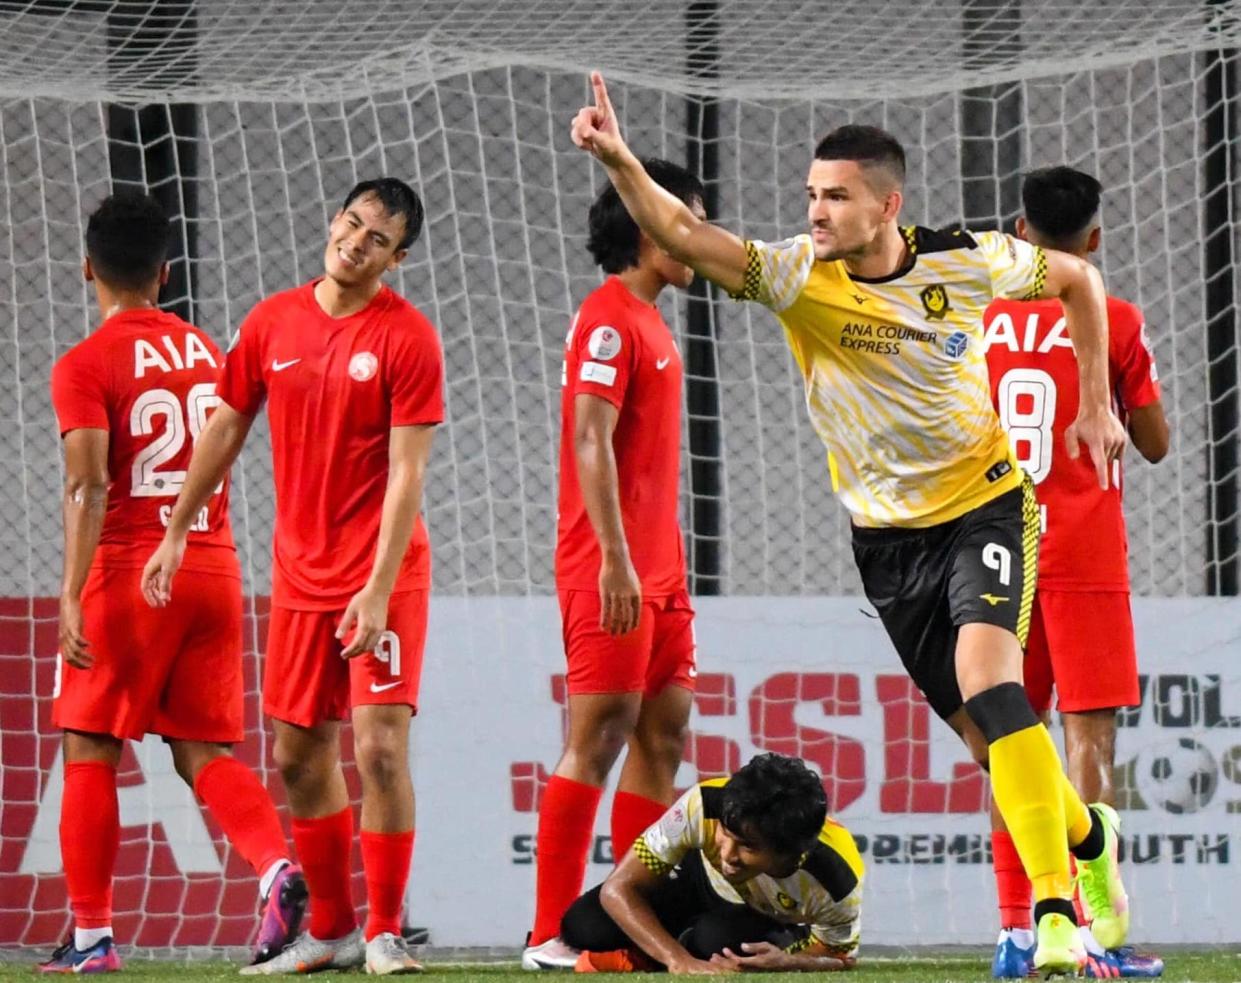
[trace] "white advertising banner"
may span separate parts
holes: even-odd
[[[759,751],[801,755],[822,775],[833,812],[856,836],[866,863],[864,941],[884,945],[989,943],[997,927],[989,850],[986,780],[954,737],[915,694],[879,624],[860,598],[699,598],[697,602],[698,688],[680,786],[734,770]],[[561,751],[564,703],[559,615],[554,597],[434,599],[419,714],[411,751],[418,797],[418,834],[408,905],[409,922],[429,927],[435,945],[515,947],[521,943],[534,915],[534,833],[540,793]],[[1133,938],[1144,943],[1224,943],[1238,940],[1241,788],[1241,600],[1161,599],[1134,603],[1143,689],[1141,706],[1121,713],[1117,755],[1126,879],[1133,899]],[[117,863],[116,920],[119,936],[138,946],[246,944],[255,926],[255,878],[173,773],[166,746],[154,736],[124,754],[120,771],[121,848]],[[46,946],[63,939],[68,924],[57,830],[63,781],[59,733],[49,721],[55,646],[54,600],[0,621],[0,751],[4,822],[0,835],[0,941]],[[258,659],[247,658],[247,739],[236,752],[250,766],[271,765],[258,705]],[[599,812],[586,883],[600,881],[611,867],[607,795]],[[277,802],[284,791],[274,770],[263,770]]]
[[[989,849],[986,782],[955,737],[915,695],[880,625],[860,598],[698,598],[698,691],[681,787],[704,775],[725,773],[764,749],[800,755],[823,775],[833,812],[857,836],[867,866],[864,940],[872,944],[988,943],[997,929]],[[531,925],[534,893],[534,842],[539,794],[561,751],[564,698],[559,616],[554,598],[435,599],[413,750],[418,805],[418,839],[409,901],[411,921],[429,927],[436,945],[516,946]],[[1155,599],[1134,602],[1142,681],[1142,706],[1121,714],[1118,746],[1125,866],[1134,912],[1132,937],[1143,942],[1235,942],[1241,887],[1235,872],[1241,858],[1241,601],[1204,599]],[[587,884],[601,881],[611,864],[607,796],[600,807]]]

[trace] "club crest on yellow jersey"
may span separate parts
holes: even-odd
[[[934,284],[923,289],[919,295],[928,320],[943,320],[950,308],[947,293],[943,284]]]

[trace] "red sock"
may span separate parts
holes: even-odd
[[[540,809],[537,834],[536,913],[530,944],[537,945],[559,934],[561,918],[581,891],[598,806],[602,792],[601,788],[553,775],[545,788]]]
[[[639,836],[651,825],[660,819],[668,807],[664,804],[648,798],[624,791],[618,790],[614,796],[611,815],[611,828],[612,846],[614,861],[618,864]]]
[[[310,895],[310,934],[320,940],[337,939],[351,932],[357,925],[351,890],[351,854],[353,842],[353,815],[350,806],[335,814],[313,819],[293,818],[292,835]]]
[[[416,831],[385,833],[362,830],[360,834],[361,850],[366,883],[369,912],[364,933],[367,941],[382,933],[400,934],[400,916],[404,895],[408,880]]]
[[[200,770],[194,781],[194,792],[211,812],[228,839],[260,878],[273,863],[288,858],[289,852],[280,822],[267,790],[249,768],[229,755],[220,755]]]
[[[1022,864],[1011,835],[1006,831],[993,831],[991,835],[994,871],[996,880],[999,909],[1002,928],[1031,929],[1031,883]]]
[[[59,833],[67,893],[77,928],[100,928],[110,926],[112,919],[112,883],[119,842],[120,829],[115,767],[104,762],[85,761],[65,764],[63,793]]]

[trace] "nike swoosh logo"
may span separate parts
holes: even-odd
[[[668,365],[670,361],[670,357],[666,357],[655,362],[657,370],[662,370]]]
[[[370,691],[373,693],[380,693],[393,688],[401,684],[402,680],[398,680],[387,684],[379,685],[373,682],[370,685]]]
[[[272,367],[272,372],[279,372],[301,361],[300,357],[284,362],[277,360],[273,360]]]

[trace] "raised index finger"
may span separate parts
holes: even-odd
[[[601,111],[610,118],[613,113],[605,82],[600,72],[593,70],[590,76],[595,98],[596,108]]]
[[[1090,455],[1095,466],[1101,490],[1107,490],[1109,486],[1108,476],[1109,462],[1106,448],[1101,439],[1096,439],[1089,444]]]

